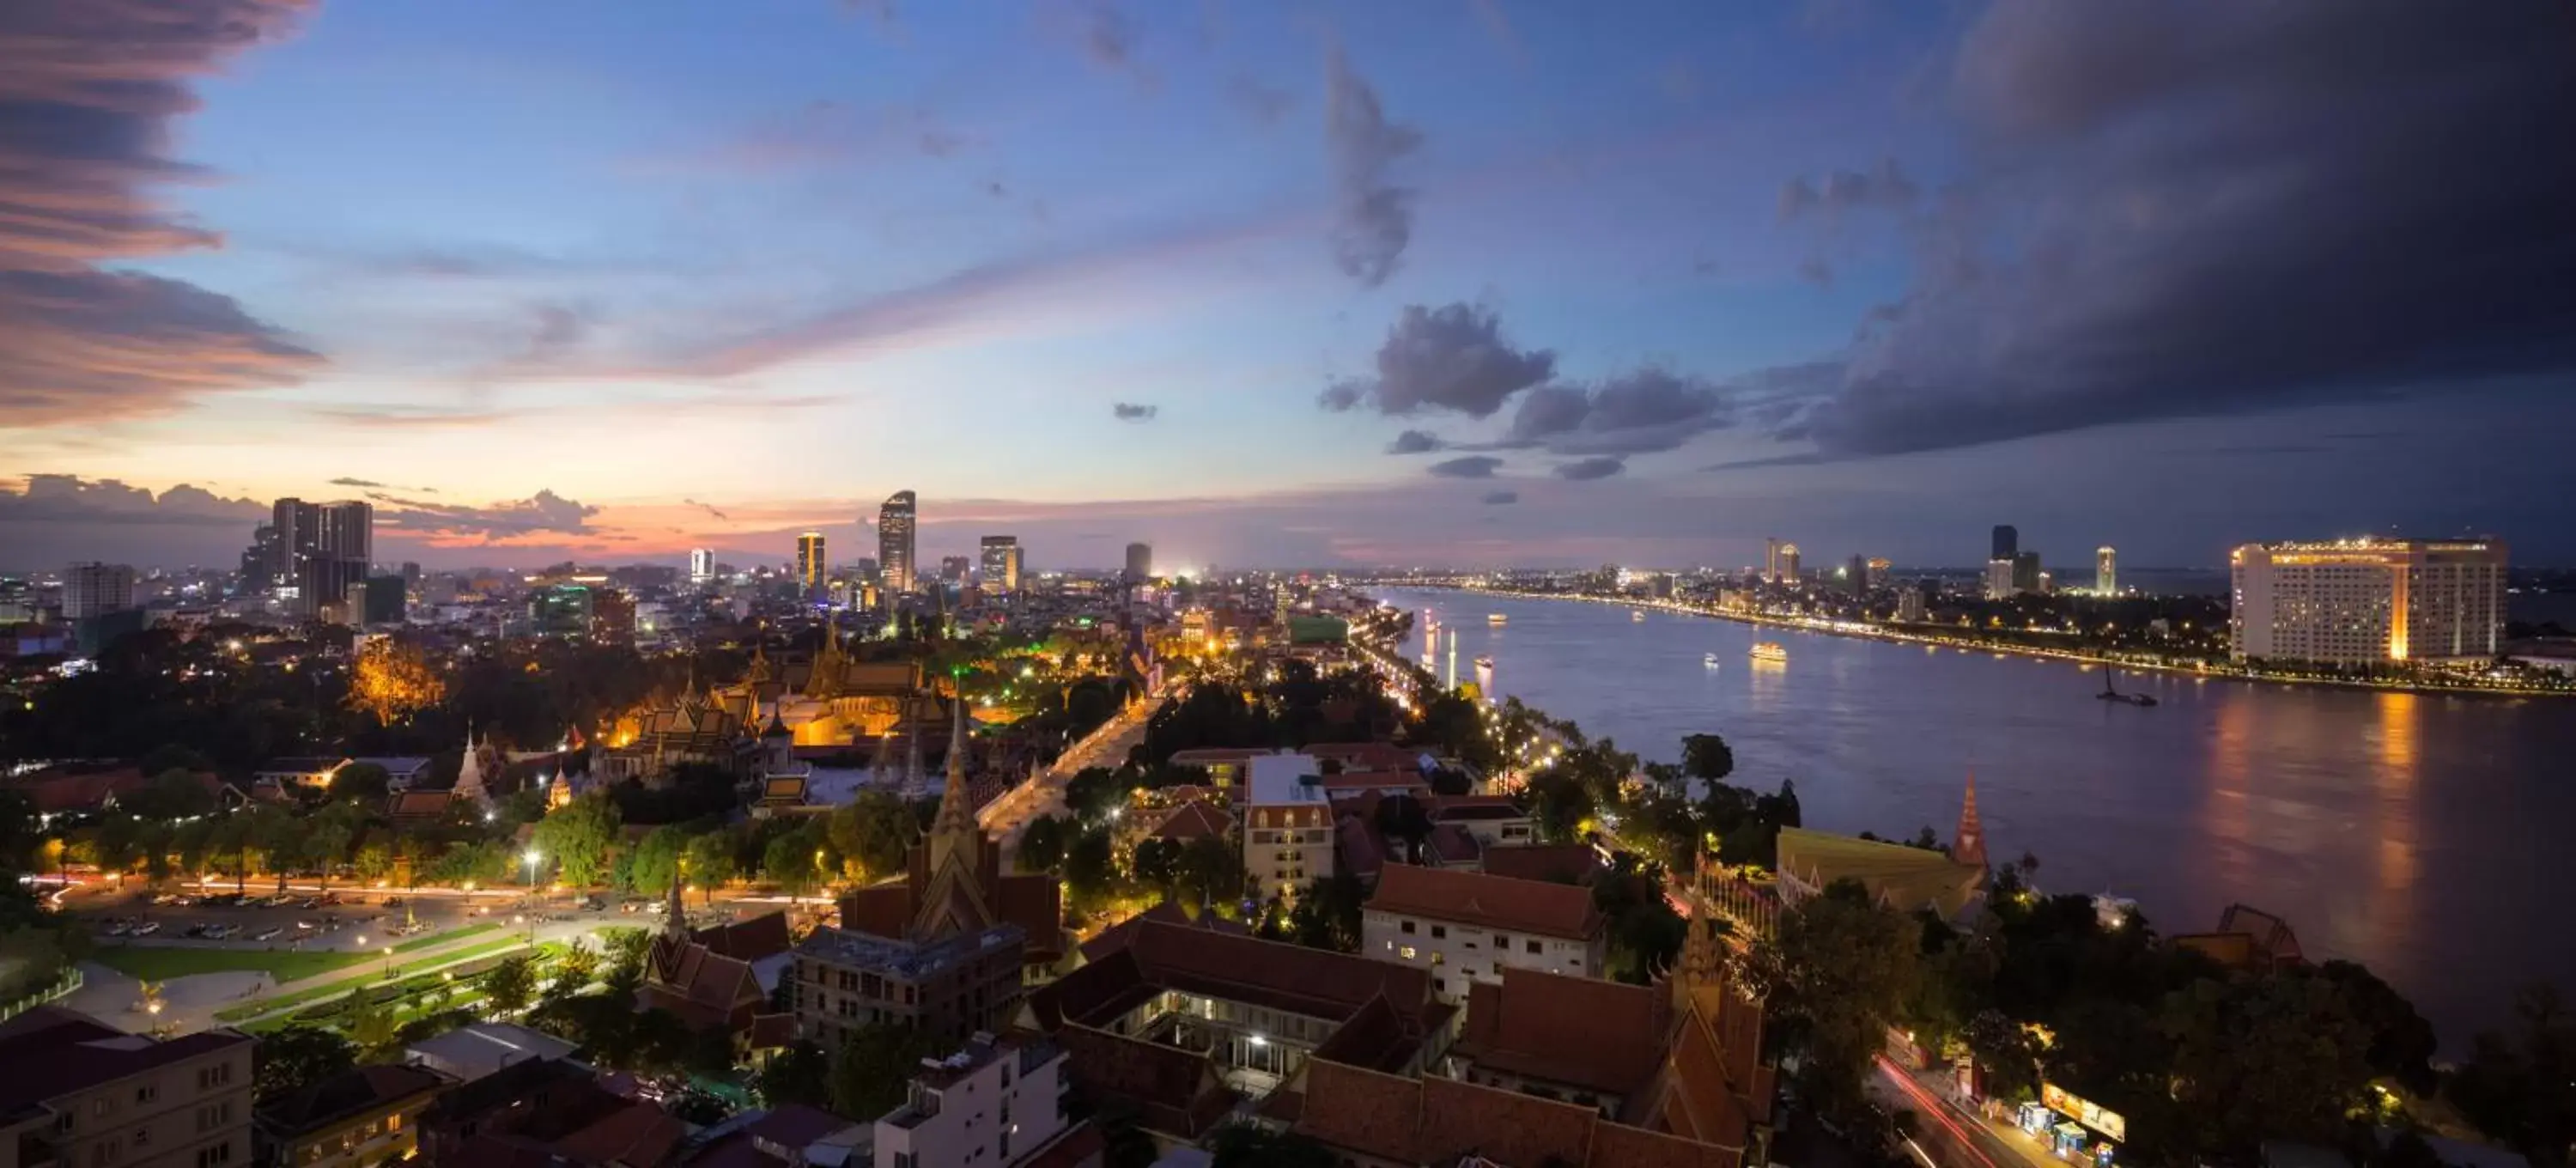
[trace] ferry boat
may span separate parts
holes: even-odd
[[[1779,644],[1771,642],[1759,642],[1752,646],[1749,655],[1753,660],[1780,663],[1785,663],[1787,656],[1786,652]]]
[[[1721,662],[1717,654],[1712,652],[1704,654],[1703,662],[1706,667],[1714,669],[1720,667]]]
[[[1645,619],[1644,613],[1640,610],[1631,610],[1631,616],[1632,622],[1638,623],[1642,623]]]
[[[1489,626],[1501,626],[1507,624],[1507,618],[1505,614],[1499,613],[1490,613],[1486,618]]]

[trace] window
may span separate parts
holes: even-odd
[[[898,1151],[894,1157],[894,1168],[918,1168],[915,1153]]]
[[[135,1103],[139,1105],[154,1103],[157,1099],[157,1084],[147,1084],[136,1087],[135,1096]]]
[[[136,1148],[148,1147],[150,1140],[149,1128],[136,1128],[133,1134],[133,1142]]]
[[[1446,986],[1444,978],[1435,978],[1433,982],[1435,990],[1435,992],[1445,992]]]
[[[1416,933],[1416,922],[1409,919],[1400,921],[1400,932],[1408,935]]]
[[[1412,946],[1403,946],[1398,951],[1401,958],[1408,961],[1413,960],[1417,957],[1417,949]]]
[[[1431,925],[1430,935],[1435,939],[1445,939],[1446,935],[1445,926],[1437,924]]]
[[[212,1168],[229,1163],[231,1145],[228,1140],[198,1150],[196,1157],[197,1168]]]
[[[1526,941],[1526,953],[1534,955],[1542,953],[1542,945],[1540,941],[1534,939]]]
[[[1499,951],[1507,952],[1511,946],[1510,937],[1506,934],[1497,933],[1493,937],[1494,947]]]

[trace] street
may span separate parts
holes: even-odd
[[[2033,1142],[1951,1102],[1943,1093],[1929,1086],[1882,1055],[1875,1060],[1877,1073],[1864,1082],[1870,1094],[1893,1112],[1899,1109],[1910,1110],[1917,1116],[1916,1141],[1941,1168],[2064,1168],[2063,1163],[2049,1156]]]
[[[1156,694],[1130,704],[1086,738],[1066,750],[1051,767],[1003,793],[978,812],[979,823],[999,841],[1006,859],[1015,853],[1019,838],[1030,822],[1041,816],[1062,814],[1067,810],[1064,800],[1065,787],[1080,771],[1095,766],[1116,767],[1140,741],[1153,712],[1161,707],[1164,695]]]

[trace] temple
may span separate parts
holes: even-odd
[[[837,625],[827,625],[820,648],[773,664],[764,645],[757,645],[742,680],[701,689],[692,681],[676,699],[637,711],[621,719],[612,736],[617,743],[602,759],[607,775],[653,781],[682,763],[710,764],[747,777],[760,777],[763,732],[772,725],[784,730],[791,747],[856,747],[873,743],[879,760],[878,775],[890,775],[889,751],[898,736],[917,757],[920,738],[944,732],[953,718],[931,690],[917,661],[861,662],[844,652]]]
[[[1977,806],[1974,776],[1972,770],[1967,776],[1963,806],[1954,837],[1948,853],[1954,863],[1983,870],[1990,868]]]
[[[668,1010],[698,1032],[720,1028],[729,1035],[739,1056],[782,1047],[795,1036],[793,1015],[767,1012],[769,1000],[750,961],[718,952],[690,930],[683,906],[681,876],[675,868],[663,925],[649,948],[645,979],[636,994],[639,1008]]]

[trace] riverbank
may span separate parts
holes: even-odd
[[[2384,681],[2317,675],[2265,672],[2203,662],[2181,663],[2080,649],[2058,649],[1919,630],[1909,627],[1728,611],[1673,601],[1498,588],[1480,585],[1406,582],[1398,587],[1475,593],[1535,600],[1568,600],[1857,639],[1927,646],[2117,668],[2195,678],[2411,694],[2519,698],[2576,698],[2576,686],[2549,688],[2470,683],[2450,684]]]

